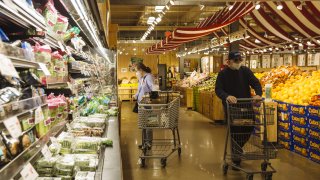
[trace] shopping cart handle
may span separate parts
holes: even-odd
[[[248,101],[263,101],[262,97],[261,99],[249,98],[237,98],[238,103],[239,102]],[[226,101],[228,102],[227,99]]]

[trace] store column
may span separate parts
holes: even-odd
[[[183,79],[184,77],[184,57],[180,57],[179,60],[179,64],[180,78]]]
[[[230,28],[230,32],[229,34],[239,31],[240,24],[239,21],[237,21],[233,23],[228,27]],[[235,41],[231,43],[230,42],[229,50],[230,52],[234,52],[239,51],[239,41]]]

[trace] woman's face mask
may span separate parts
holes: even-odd
[[[136,74],[136,75],[139,80],[142,76],[142,75],[141,71],[137,71]]]

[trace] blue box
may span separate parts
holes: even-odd
[[[311,129],[309,129],[308,136],[310,138],[311,140],[311,138],[315,140],[320,141],[320,131],[315,130]]]
[[[282,131],[289,132],[293,129],[292,128],[290,122],[285,122],[279,121],[278,124],[278,129]]]
[[[290,113],[288,112],[278,112],[278,120],[282,121],[283,122],[289,122],[290,120]]]
[[[289,112],[290,108],[290,104],[280,101],[276,101],[278,104],[278,111],[283,112]]]
[[[303,116],[307,116],[307,107],[305,106],[291,104],[290,107],[291,114]]]
[[[303,127],[308,127],[308,121],[306,116],[302,116],[293,114],[291,115],[290,116],[291,124],[296,126]]]
[[[292,151],[302,156],[307,157],[309,156],[309,154],[308,151],[309,153],[308,147],[304,147],[300,146],[297,144],[293,144],[293,148]]]
[[[302,147],[308,148],[309,146],[309,141],[307,137],[303,137],[299,136],[293,134],[292,137],[292,141],[294,145],[298,145]]]
[[[286,141],[292,141],[292,134],[289,130],[289,132],[279,130],[278,133],[278,138]]]
[[[292,125],[292,134],[295,135],[302,137],[308,137],[309,132],[309,128],[307,126],[303,127],[295,125]]]
[[[320,163],[320,152],[319,151],[315,151],[310,149],[309,152],[308,158],[313,161],[317,163]]]
[[[320,107],[311,106],[307,106],[308,117],[312,117],[311,118],[320,120]]]
[[[292,151],[293,150],[293,146],[291,141],[284,140],[280,139],[278,139],[278,144],[283,146],[284,148],[289,150]]]
[[[309,138],[309,150],[312,150],[320,152],[320,141],[312,138]]]
[[[319,119],[315,117],[309,117],[307,118],[308,120],[308,127],[311,129],[318,131],[320,131],[320,119]]]

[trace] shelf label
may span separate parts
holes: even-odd
[[[49,158],[53,157],[52,156],[52,154],[49,149],[47,145],[44,145],[43,150],[42,148],[41,152],[46,159]]]
[[[44,117],[43,112],[41,107],[38,107],[35,111],[35,124],[37,124],[44,120]]]
[[[5,56],[1,54],[0,55],[0,63],[1,61],[0,71],[2,75],[7,76],[19,78],[19,76],[11,60]]]
[[[47,67],[44,63],[38,63],[41,69],[44,73],[46,76],[51,76],[51,74]]]
[[[10,134],[13,138],[18,139],[19,137],[22,133],[22,131],[20,123],[17,117],[16,116],[8,118],[4,121],[3,122],[6,128]]]
[[[62,43],[60,42],[62,41],[58,41],[58,44],[60,48],[63,52],[67,52],[66,51]]]
[[[23,180],[36,180],[39,176],[35,169],[34,168],[30,163],[27,163],[25,167],[24,167],[20,173]]]

